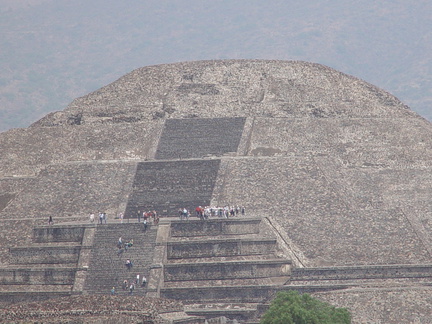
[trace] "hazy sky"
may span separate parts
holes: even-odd
[[[390,92],[428,119],[432,120],[432,1],[323,0],[319,1],[267,0],[172,0],[168,1],[58,0],[0,0],[0,131],[15,127],[25,127],[51,111],[62,110],[76,97],[84,95],[105,85],[136,68],[155,64],[208,59],[253,58],[309,61],[323,64],[365,80]]]

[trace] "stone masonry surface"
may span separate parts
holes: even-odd
[[[360,209],[350,208],[349,197],[344,196],[342,190],[333,187],[330,180],[326,178],[312,157],[308,156],[269,157],[223,160],[223,164],[231,178],[231,182],[225,182],[222,190],[214,189],[221,195],[215,198],[219,201],[231,201],[234,205],[243,202],[251,212],[260,215],[271,215],[302,250],[311,266],[369,264],[394,264],[430,262],[430,256],[423,242],[419,241],[416,231],[402,212],[397,209]],[[399,237],[405,237],[402,242]]]
[[[196,207],[200,205],[204,206],[210,203],[214,185],[217,176],[220,160],[183,160],[181,161],[156,161],[139,163],[137,169],[135,178],[133,184],[133,191],[129,199],[125,214],[126,217],[137,217],[137,211],[149,211],[156,210],[161,216],[178,216],[178,208],[187,208],[192,214]]]
[[[194,118],[196,119],[169,119],[167,120],[159,142],[156,154],[156,159],[169,159],[200,158],[206,156],[219,156],[231,152],[237,152],[238,145],[242,134],[245,118],[224,118],[202,119]]]
[[[3,269],[16,265],[8,248],[30,246],[34,227],[47,224],[48,217],[53,215],[55,224],[63,222],[88,222],[89,212],[105,211],[108,216],[108,226],[120,212],[159,208],[171,215],[181,205],[191,209],[201,204],[246,206],[248,217],[266,218],[278,240],[299,267],[314,268],[385,266],[429,266],[432,262],[432,126],[389,93],[356,78],[315,63],[260,60],[227,60],[176,63],[141,68],[94,92],[75,100],[63,111],[51,113],[26,129],[16,129],[0,134],[0,262]],[[430,323],[429,277],[416,278],[350,279],[332,284],[330,278],[311,278],[295,284],[299,290],[315,292],[319,297],[352,309],[355,323]],[[265,282],[249,278],[250,288],[224,290],[225,284],[247,284],[247,279],[220,280],[217,289],[197,285],[193,294],[180,284],[162,291],[167,295],[199,300],[207,293],[214,302],[238,299],[259,301],[274,296],[274,288],[267,286],[258,291],[253,288]],[[231,125],[225,132],[211,132],[206,125],[217,125],[221,120]],[[290,288],[275,279],[263,278],[282,289]],[[35,300],[47,297],[33,294]],[[15,302],[20,296],[10,295]],[[160,252],[164,244],[156,246]]]
[[[130,291],[122,289],[122,284],[125,279],[130,282],[136,279],[136,275],[139,274],[141,279],[145,276],[149,278],[149,270],[152,264],[157,228],[155,225],[149,225],[145,232],[142,223],[133,222],[133,223],[98,225],[95,236],[91,260],[89,267],[84,289],[86,293],[93,294],[108,294],[113,286],[119,294],[127,295]],[[133,240],[133,246],[119,253],[117,246],[118,238],[121,237],[124,243]],[[141,281],[136,287],[134,294],[138,295],[145,296],[148,287],[140,287]],[[129,271],[125,265],[126,259],[130,259],[133,263],[132,267]]]
[[[160,122],[155,121],[151,123],[145,122],[136,123],[110,124],[103,123],[97,126],[89,125],[19,129],[15,129],[0,136],[0,177],[24,176],[35,175],[49,164],[59,164],[72,161],[133,160],[143,160],[152,157],[152,146],[157,143],[162,126]]]

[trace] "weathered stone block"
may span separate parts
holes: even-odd
[[[4,285],[72,285],[75,277],[76,268],[63,269],[61,268],[56,269],[52,268],[46,268],[44,269],[16,269],[12,270],[4,269],[0,269],[0,283]]]
[[[203,280],[243,279],[269,277],[285,276],[289,275],[291,262],[284,260],[265,260],[263,261],[244,261],[216,262],[194,263],[170,264],[166,264],[164,268],[164,275],[165,281],[180,281]]]
[[[276,240],[272,239],[250,240],[242,239],[244,240],[236,239],[228,239],[224,240],[214,240],[186,242],[167,242],[167,259],[207,257],[230,256],[249,255],[270,254],[274,252],[276,243]]]
[[[38,243],[59,242],[74,242],[81,243],[83,238],[85,227],[63,226],[48,226],[46,227],[38,227],[33,230],[34,241]]]
[[[17,264],[52,264],[73,263],[77,264],[81,250],[81,246],[45,246],[43,247],[15,247],[10,249],[12,260]]]
[[[245,220],[239,219],[214,219],[216,220],[204,221],[173,221],[171,225],[171,236],[176,237],[210,236],[225,235],[259,234],[259,225],[262,219],[249,219]]]
[[[260,302],[271,296],[276,291],[276,286],[241,286],[232,287],[223,286],[219,287],[195,287],[194,289],[186,288],[165,288],[161,289],[161,297],[178,300],[182,300],[186,302],[208,302],[212,301],[219,302],[227,302],[231,301],[240,302]]]

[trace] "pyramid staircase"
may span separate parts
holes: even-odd
[[[157,226],[149,224],[145,231],[143,225],[144,224],[135,222],[97,225],[94,241],[91,260],[86,278],[84,292],[88,294],[109,294],[113,286],[116,290],[116,294],[124,295],[129,294],[129,289],[123,290],[122,285],[123,281],[134,282],[138,273],[140,276],[140,281],[145,275],[148,279],[150,268],[152,262],[157,230]],[[133,246],[126,250],[122,249],[120,254],[117,245],[120,236],[122,239],[123,243],[133,240]],[[138,284],[132,294],[145,296],[147,289]],[[126,267],[125,262],[128,258],[134,263],[130,270]]]

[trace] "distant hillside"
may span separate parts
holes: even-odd
[[[432,36],[432,4],[427,1],[408,2],[399,0],[395,1],[315,1],[311,3],[277,0],[268,2],[229,0],[216,1],[182,0],[174,2],[148,1],[144,3],[111,1],[20,0],[16,1],[3,0],[3,5],[0,9],[0,70],[0,131],[15,127],[24,127],[52,111],[62,110],[75,98],[86,94],[139,67],[155,64],[206,59],[253,58],[302,60],[320,63],[363,79],[392,93],[421,115],[432,121],[432,46],[430,40]]]

